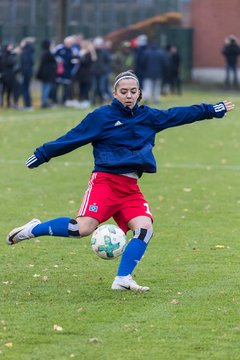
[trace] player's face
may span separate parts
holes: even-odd
[[[119,81],[113,93],[114,97],[124,105],[132,109],[135,105],[140,94],[139,86],[137,81],[133,79],[124,79],[120,81]]]

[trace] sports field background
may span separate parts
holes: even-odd
[[[212,103],[225,99],[235,101],[236,109],[224,118],[205,121],[164,131],[157,136],[155,150],[158,167],[158,174],[142,176],[140,186],[151,206],[155,220],[154,224],[155,234],[143,259],[135,271],[136,282],[151,287],[150,293],[112,292],[111,285],[120,259],[109,261],[102,260],[93,253],[90,246],[90,237],[80,240],[45,237],[32,240],[10,247],[5,244],[5,237],[12,228],[23,224],[34,217],[44,220],[60,216],[75,216],[85,190],[92,167],[91,146],[87,146],[32,170],[27,169],[24,163],[38,145],[56,138],[78,123],[86,115],[85,111],[62,108],[47,110],[36,109],[32,112],[1,110],[0,115],[0,236],[1,295],[0,310],[0,359],[23,360],[75,359],[132,360],[138,359],[161,360],[194,360],[198,359],[239,360],[240,323],[239,290],[240,269],[240,222],[239,218],[240,202],[239,180],[240,168],[239,158],[240,146],[240,102],[238,93],[226,93],[219,91],[186,90],[181,97],[163,97],[161,108],[204,102]]]

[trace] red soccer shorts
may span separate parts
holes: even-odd
[[[121,229],[126,233],[128,230],[128,222],[132,219],[138,216],[147,216],[153,219],[149,205],[141,192],[137,183],[137,179],[131,178],[123,175],[113,174],[102,172],[93,172],[89,181],[88,188],[85,193],[78,216],[88,216],[97,219],[101,223],[106,221],[112,217]]]

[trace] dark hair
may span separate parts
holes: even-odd
[[[50,40],[43,40],[41,44],[42,49],[45,50],[49,50],[51,44]]]
[[[123,72],[122,72],[117,75],[114,80],[114,90],[116,89],[117,85],[121,78],[122,79],[127,78],[131,78],[136,80],[139,86],[139,92],[140,90],[139,96],[137,100],[138,103],[142,98],[142,89],[141,89],[137,75],[135,74],[133,70],[128,70]]]

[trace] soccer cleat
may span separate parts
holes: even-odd
[[[115,279],[112,285],[112,290],[130,290],[138,292],[145,292],[150,290],[150,288],[149,287],[141,286],[136,283],[137,282],[133,280],[131,275],[127,275],[129,276],[119,276],[115,277]]]
[[[6,239],[7,244],[9,245],[13,245],[21,241],[35,237],[34,236],[32,233],[32,229],[37,225],[41,223],[41,221],[37,219],[32,219],[31,221],[24,225],[20,227],[13,229],[8,235]]]

